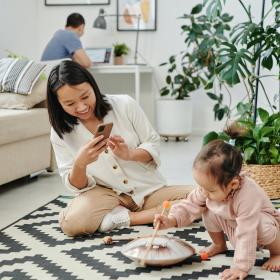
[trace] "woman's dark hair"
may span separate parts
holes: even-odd
[[[194,161],[193,168],[202,168],[221,186],[225,187],[234,177],[239,176],[241,169],[243,160],[240,151],[233,146],[221,140],[214,140],[204,146],[196,157]]]
[[[85,25],[85,21],[83,16],[81,14],[77,13],[73,13],[71,14],[67,17],[66,26],[67,27],[71,27],[76,28],[83,24]]]
[[[69,133],[73,130],[74,126],[78,124],[77,117],[71,115],[65,112],[58,100],[57,94],[57,90],[66,84],[70,86],[78,85],[85,82],[89,83],[92,87],[96,97],[95,116],[101,121],[107,114],[110,109],[111,111],[111,106],[104,95],[102,95],[96,82],[92,75],[84,68],[79,64],[73,61],[62,61],[59,65],[55,66],[51,71],[48,79],[47,88],[47,105],[50,123],[61,139],[64,133]]]

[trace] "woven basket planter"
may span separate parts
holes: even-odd
[[[279,199],[280,197],[280,165],[266,165],[244,164],[242,168],[242,170],[246,172],[248,176],[255,180],[266,192],[268,195],[270,199]]]

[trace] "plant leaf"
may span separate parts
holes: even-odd
[[[257,111],[259,116],[263,123],[267,122],[269,118],[269,113],[265,110],[262,108],[258,108]]]
[[[252,147],[249,147],[245,149],[244,152],[244,158],[245,162],[246,162],[250,161],[256,150]]]
[[[274,129],[272,128],[274,127],[265,127],[267,126],[263,127],[260,131],[262,139],[263,138],[265,137],[263,136],[266,136],[272,133]],[[267,138],[269,139],[268,136]]]
[[[214,140],[218,139],[218,133],[214,132],[216,131],[212,131],[210,132],[203,137],[203,145],[205,145]]]
[[[166,78],[166,83],[169,84],[171,83],[171,76],[169,74]]]
[[[214,100],[218,100],[219,99],[217,95],[213,93],[209,92],[206,93],[210,99]]]
[[[269,150],[270,153],[273,158],[277,159],[279,154],[279,152],[277,148],[275,147],[271,147]]]
[[[262,65],[263,67],[269,69],[267,70],[271,70],[273,66],[273,59],[271,54],[270,56],[266,57],[264,57],[262,61]]]
[[[169,94],[170,91],[168,90],[170,89],[164,88],[160,90],[160,94],[161,96],[165,96]]]
[[[191,13],[192,14],[197,14],[201,12],[203,7],[203,5],[201,4],[200,4],[196,5],[196,6],[192,8]]]

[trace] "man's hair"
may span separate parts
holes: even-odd
[[[235,147],[221,140],[215,140],[210,142],[204,146],[196,157],[194,161],[193,168],[201,168],[207,172],[207,175],[211,176],[221,187],[225,187],[234,177],[239,176],[241,169],[243,160],[240,151]]]
[[[77,13],[73,13],[69,15],[67,19],[66,26],[67,27],[71,27],[76,28],[83,24],[85,24],[85,22],[84,18],[81,14]]]
[[[111,106],[104,95],[102,95],[96,82],[92,75],[84,68],[79,64],[73,61],[66,60],[55,66],[51,71],[48,79],[47,88],[47,106],[49,115],[49,119],[52,126],[60,138],[63,138],[63,133],[70,133],[78,123],[78,118],[69,114],[65,112],[60,103],[57,96],[57,90],[65,85],[73,86],[81,84],[85,82],[90,84],[94,92],[96,99],[94,114],[100,121],[104,118],[111,109]]]

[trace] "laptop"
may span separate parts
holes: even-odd
[[[85,48],[85,50],[90,59],[93,63],[98,63],[103,64],[110,63],[112,48],[104,48],[101,47],[97,48]]]

